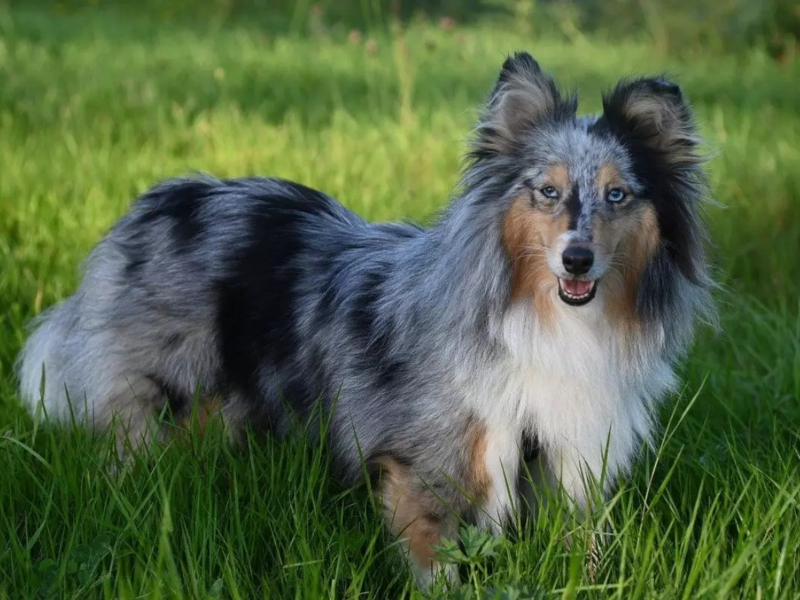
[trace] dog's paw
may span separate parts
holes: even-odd
[[[443,577],[443,582],[449,586],[454,586],[459,582],[458,567],[454,564],[434,563],[428,567],[413,566],[412,568],[418,588],[424,593],[429,592],[437,581]]]

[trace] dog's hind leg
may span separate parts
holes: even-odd
[[[111,393],[95,403],[92,424],[97,429],[113,428],[119,455],[122,459],[127,457],[129,451],[135,451],[156,439],[163,439],[165,432],[163,427],[159,422],[159,417],[164,408],[165,400],[164,392],[161,387],[147,377],[139,375],[128,375],[120,378]]]
[[[443,565],[437,561],[434,547],[440,543],[443,537],[456,537],[458,520],[427,487],[411,468],[389,458],[383,458],[378,461],[381,472],[378,493],[383,504],[386,520],[391,532],[400,538],[420,589],[427,589],[441,572],[451,583],[457,579],[457,572],[454,565]]]

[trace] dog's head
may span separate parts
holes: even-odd
[[[512,299],[532,298],[543,318],[559,302],[577,311],[602,296],[605,308],[625,319],[646,313],[651,294],[666,293],[664,278],[672,275],[700,285],[705,277],[701,223],[696,211],[702,192],[701,158],[696,150],[699,142],[688,106],[679,87],[661,77],[622,81],[603,98],[603,113],[595,117],[577,117],[577,98],[561,96],[554,82],[531,56],[522,52],[506,59],[478,129],[472,153],[472,170],[480,175],[502,180],[507,209],[503,215],[502,240],[510,262]]]

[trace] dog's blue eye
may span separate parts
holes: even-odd
[[[557,199],[559,195],[558,191],[555,187],[551,186],[546,186],[541,189],[542,194],[546,197],[550,199]]]
[[[615,188],[608,191],[607,196],[607,200],[610,202],[617,203],[622,201],[626,197],[626,193],[621,189]]]

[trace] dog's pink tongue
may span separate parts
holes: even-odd
[[[588,294],[591,288],[591,282],[587,281],[570,280],[562,280],[562,284],[566,292],[574,296],[582,296]]]

